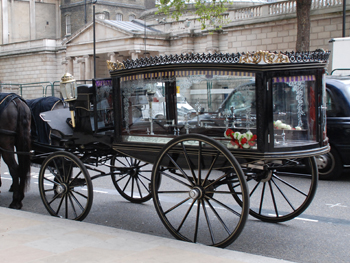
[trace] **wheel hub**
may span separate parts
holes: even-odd
[[[189,194],[190,198],[194,199],[195,200],[196,200],[202,197],[202,191],[199,187],[195,187],[189,191]]]
[[[65,185],[61,184],[56,187],[56,191],[58,194],[62,194],[66,192],[67,189]]]
[[[268,182],[272,177],[273,171],[271,170],[266,170],[264,173],[264,178],[261,179],[261,182]]]

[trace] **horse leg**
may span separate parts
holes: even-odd
[[[12,178],[12,185],[11,187],[13,191],[13,199],[9,207],[12,208],[17,209],[21,209],[22,207],[22,201],[24,197],[24,190],[23,188],[23,193],[20,186],[19,169],[19,167],[12,153],[3,153],[3,157],[4,161],[7,165]]]

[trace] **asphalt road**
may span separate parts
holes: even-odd
[[[326,262],[349,262],[350,220],[350,172],[348,177],[344,176],[340,181],[320,181],[315,199],[306,211],[299,217],[287,222],[275,224],[262,222],[250,216],[242,233],[234,243],[225,249],[239,251],[298,262],[315,262],[319,263]],[[151,200],[143,204],[132,204],[121,197],[114,188],[109,176],[93,180],[94,198],[92,209],[84,221],[91,223],[119,228],[154,235],[173,238],[164,227],[158,217]],[[37,181],[38,169],[33,167],[30,190],[26,193],[23,210],[43,214],[48,214],[40,198]],[[12,193],[8,192],[11,182],[6,165],[2,163],[1,167],[2,183],[0,198],[0,206],[6,207],[11,203]]]

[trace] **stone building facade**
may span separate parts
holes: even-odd
[[[85,24],[83,13],[74,16],[83,25],[76,29],[71,27],[71,34],[66,36],[61,29],[66,26],[60,22],[60,26],[50,29],[49,39],[27,39],[27,41],[2,43],[0,47],[0,79],[2,83],[15,83],[42,82],[57,83],[65,72],[69,72],[79,79],[92,79],[95,65],[97,78],[110,77],[105,60],[119,60],[134,59],[143,56],[156,56],[169,54],[214,52],[231,53],[265,50],[273,51],[277,50],[290,51],[295,50],[296,34],[296,23],[295,1],[240,6],[229,11],[226,15],[230,22],[222,27],[221,31],[202,30],[200,24],[195,18],[188,15],[180,21],[174,21],[167,17],[155,16],[156,9],[143,10],[135,8],[130,8],[129,13],[124,10],[126,16],[136,13],[137,19],[133,21],[126,19],[122,21],[113,19],[115,12],[125,6],[120,6],[112,11],[103,5],[95,7],[96,16],[95,29],[95,60],[93,54],[93,24],[91,20]],[[330,39],[342,37],[342,2],[335,0],[330,0],[326,3],[322,0],[314,0],[311,15],[311,51],[319,48],[328,49]],[[61,5],[62,15],[60,21],[64,20],[64,6],[71,4],[74,11],[74,5],[84,3],[72,0]],[[347,14],[346,21],[347,35],[349,35],[350,21],[350,3],[346,5]],[[22,95],[29,96],[35,92],[23,87]],[[43,88],[41,84],[36,90],[35,97],[45,89],[50,91],[50,88]],[[149,2],[135,0],[135,5],[142,3],[145,8]],[[125,0],[119,1],[120,5],[132,3]],[[108,12],[109,20],[102,16],[103,12]],[[85,12],[82,5],[78,12]],[[53,12],[57,12],[57,2]],[[44,18],[35,20],[46,22]],[[36,37],[42,33],[37,30]],[[10,0],[8,5],[17,0]],[[4,29],[2,35],[4,40]]]
[[[91,0],[87,1],[75,0],[61,0],[61,26],[62,30],[61,34],[61,38],[68,37],[81,28],[92,21],[93,5],[95,3],[95,14],[97,18],[111,20],[129,21],[139,17],[144,11],[155,7],[155,0],[121,0],[97,1]]]

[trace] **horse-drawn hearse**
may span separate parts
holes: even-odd
[[[94,79],[92,85],[77,85],[73,77],[67,73],[62,79],[61,91],[64,101],[68,106],[40,113],[40,118],[50,126],[49,141],[40,142],[41,134],[32,143],[33,154],[31,162],[40,164],[39,187],[41,198],[50,215],[82,221],[89,213],[93,200],[92,180],[104,176],[110,176],[115,187],[121,196],[132,202],[141,203],[153,199],[155,208],[162,222],[174,237],[183,240],[221,247],[231,244],[241,233],[249,214],[261,220],[269,222],[281,222],[292,219],[301,214],[310,204],[317,188],[318,172],[314,156],[328,152],[329,148],[325,128],[325,98],[324,69],[330,53],[322,51],[299,53],[275,53],[260,51],[255,53],[237,54],[193,54],[144,58],[119,62],[108,61],[111,79]]]

